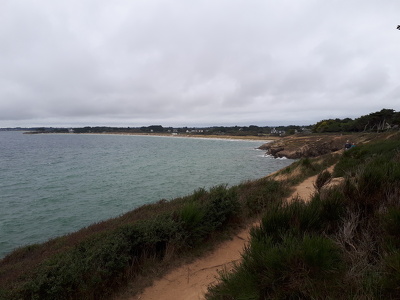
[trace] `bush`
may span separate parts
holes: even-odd
[[[390,161],[397,156],[398,152],[400,148],[400,141],[396,139],[392,140],[388,140],[376,142],[358,146],[348,151],[345,151],[338,163],[335,167],[334,174],[335,177],[341,177],[347,174],[354,176],[360,166],[372,159],[377,157],[381,157],[382,161]]]
[[[315,170],[315,166],[313,164],[311,159],[309,158],[303,158],[300,160],[300,164],[303,168],[308,169]]]
[[[265,213],[259,229],[255,228],[251,232],[252,237],[264,235],[278,242],[281,241],[283,235],[289,232],[294,235],[301,235],[306,232],[309,233],[320,233],[331,230],[336,227],[345,212],[343,205],[343,198],[337,195],[321,200],[319,195],[315,195],[308,204],[301,201],[295,201],[289,204],[280,205],[280,204],[273,206]]]
[[[178,223],[174,222],[170,216],[166,215],[136,225],[124,226],[112,232],[96,236],[78,245],[70,251],[58,255],[44,262],[33,275],[21,291],[25,298],[34,299],[101,299],[112,293],[115,288],[124,282],[126,278],[126,272],[129,267],[133,267],[140,261],[143,256],[155,256],[160,258],[164,256],[167,244],[172,242],[176,242],[181,231]]]
[[[376,156],[358,167],[354,177],[347,177],[344,186],[344,190],[350,205],[358,208],[368,214],[375,212],[378,208],[385,204],[391,199],[388,197],[394,193],[398,193],[398,189],[400,181],[400,164],[392,161],[388,161],[382,156]]]
[[[155,210],[152,217],[126,225],[112,226],[100,233],[94,233],[69,248],[47,257],[42,263],[26,274],[13,289],[0,291],[0,296],[7,295],[7,299],[101,299],[106,298],[120,285],[125,283],[128,278],[139,274],[146,264],[153,262],[163,262],[168,253],[168,258],[179,253],[186,253],[195,246],[201,245],[210,235],[218,236],[219,233],[234,227],[240,213],[241,205],[238,200],[238,187],[228,189],[225,184],[211,188],[208,192],[203,189],[199,189],[190,196],[178,199],[169,205],[165,201],[153,205]]]
[[[390,207],[387,212],[381,216],[381,220],[383,227],[385,235],[385,241],[386,247],[389,251],[392,250],[400,250],[400,207]]]
[[[328,183],[329,183],[332,178],[332,176],[330,172],[326,170],[323,171],[318,174],[318,175],[314,185],[315,189],[319,192],[321,191],[322,187]]]
[[[230,219],[232,217],[239,211],[240,205],[238,201],[238,197],[237,192],[235,188],[227,189],[226,185],[220,185],[210,189],[207,202],[205,205],[205,213],[204,222],[207,226],[206,228],[207,232],[211,232],[213,230],[217,230],[224,226]]]
[[[295,237],[289,234],[284,236],[281,243],[276,243],[271,239],[252,239],[250,247],[245,250],[242,264],[236,268],[233,274],[223,273],[221,283],[212,287],[207,295],[207,299],[324,299],[327,294],[332,295],[336,292],[325,288],[340,283],[341,278],[342,260],[340,250],[331,240],[321,237],[306,235],[302,237]]]
[[[337,186],[328,189],[323,195],[319,194],[315,194],[310,203],[311,206],[315,206],[314,210],[316,210],[320,219],[323,223],[321,227],[325,233],[330,233],[336,230],[341,223],[343,218],[346,214],[346,199],[341,187]]]
[[[256,214],[264,212],[267,208],[275,203],[280,202],[282,198],[288,194],[288,188],[286,188],[284,183],[270,179],[262,179],[257,182],[257,185],[249,183],[247,188],[243,194],[245,205],[250,212],[250,214]]]
[[[183,234],[186,236],[182,237],[187,245],[192,246],[199,243],[204,237],[208,232],[207,225],[204,223],[206,212],[203,206],[202,206],[197,202],[188,202],[182,209],[179,213],[179,218],[182,223]]]
[[[380,284],[382,288],[384,293],[388,299],[400,299],[400,251],[394,251],[387,256],[384,260],[384,272]]]

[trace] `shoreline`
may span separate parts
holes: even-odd
[[[247,136],[225,135],[208,135],[186,134],[176,134],[176,135],[169,133],[143,133],[121,132],[98,132],[76,133],[49,132],[31,132],[23,132],[23,134],[29,134],[33,135],[38,134],[65,134],[70,135],[68,134],[85,135],[121,135],[144,136],[160,137],[183,138],[187,138],[210,139],[235,140],[246,141],[260,141],[266,143],[282,139],[282,137],[276,136]]]
[[[256,142],[260,141],[267,142],[275,140],[276,139],[268,137],[247,136],[243,136],[221,135],[198,135],[182,134],[178,135],[166,134],[145,134],[125,133],[121,133],[121,135],[127,135],[148,136],[160,137],[183,138],[188,138],[207,139],[228,140],[249,141],[256,141]]]
[[[84,134],[93,135],[123,135],[146,136],[160,137],[183,138],[188,138],[211,139],[219,139],[230,140],[253,141],[264,141],[268,142],[278,140],[282,137],[268,136],[246,136],[224,135],[203,135],[185,134],[181,134],[175,135],[168,133],[169,134],[155,133],[138,133],[120,132],[122,133],[116,132],[104,132],[102,133],[71,133],[74,134],[79,134],[86,135]],[[68,134],[70,133],[65,133]]]

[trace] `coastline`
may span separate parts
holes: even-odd
[[[124,132],[99,132],[77,133],[70,133],[48,132],[22,132],[25,134],[67,134],[90,135],[123,135],[146,136],[162,137],[185,138],[191,138],[214,139],[238,140],[253,141],[273,141],[282,139],[282,137],[276,136],[248,136],[226,135],[212,135],[190,134],[182,134],[160,133],[146,133]]]
[[[276,140],[280,140],[282,137],[270,136],[245,136],[223,135],[205,135],[183,134],[174,135],[167,133],[169,134],[155,133],[128,133],[120,132],[122,133],[114,132],[116,133],[110,132],[106,132],[102,133],[73,133],[71,134],[93,135],[122,135],[145,136],[159,137],[176,138],[186,138],[209,139],[219,139],[226,140],[249,141],[259,141],[265,143],[269,143]],[[70,134],[72,133],[65,133]]]
[[[212,139],[227,140],[248,141],[259,141],[267,143],[272,141],[275,140],[274,138],[262,136],[258,137],[259,136],[244,136],[222,135],[197,135],[183,134],[177,135],[165,134],[126,134],[129,135],[133,135],[150,136],[163,137],[180,138],[184,138],[205,139]]]

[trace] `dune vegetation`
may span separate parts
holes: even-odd
[[[218,283],[209,289],[207,299],[396,299],[400,297],[400,134],[395,134],[391,136],[383,135],[377,140],[344,152],[336,165],[332,174],[327,171],[320,172],[315,183],[316,191],[311,200],[306,203],[300,199],[290,202],[274,202],[263,215],[260,226],[252,230],[250,243],[242,255],[243,259],[241,263],[236,265],[233,272],[222,272]],[[339,184],[330,186],[328,184],[332,177],[343,177]]]

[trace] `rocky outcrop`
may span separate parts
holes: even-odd
[[[296,136],[286,137],[263,145],[258,149],[266,150],[268,154],[274,156],[275,158],[284,157],[292,159],[296,159],[306,157],[316,157],[325,154],[337,151],[344,148],[345,141],[352,137],[342,135],[336,136],[324,135],[326,136],[316,135],[310,135],[308,136]]]

